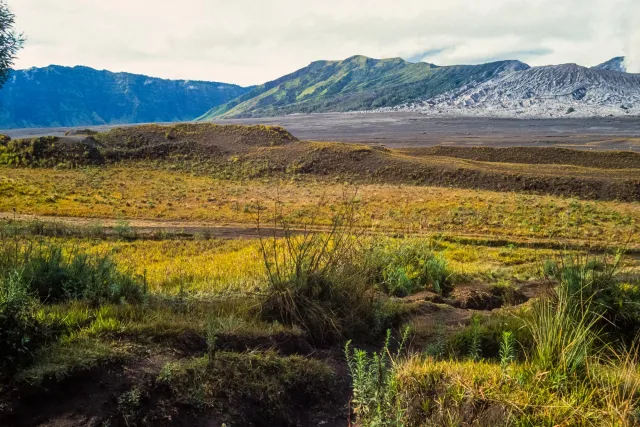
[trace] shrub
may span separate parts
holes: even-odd
[[[519,357],[532,347],[530,332],[524,326],[524,322],[519,315],[509,314],[493,314],[485,317],[474,316],[470,324],[466,327],[449,338],[445,344],[445,354],[453,358],[464,358],[468,357],[473,360],[484,359],[498,360],[502,356],[500,352],[505,332],[511,334],[514,353],[514,357]]]
[[[110,258],[105,256],[92,256],[75,251],[65,255],[61,247],[51,246],[12,248],[5,246],[5,250],[0,253],[0,275],[6,276],[19,272],[19,277],[25,290],[37,297],[43,302],[50,303],[76,299],[85,299],[97,304],[104,302],[118,303],[124,300],[135,303],[143,300],[146,290],[141,280],[129,274],[121,272]]]
[[[14,366],[20,361],[27,358],[38,340],[38,326],[35,316],[36,302],[27,291],[23,285],[23,281],[18,272],[14,272],[6,277],[0,279],[0,343],[0,367],[3,372]]]
[[[352,380],[353,396],[351,402],[353,412],[357,419],[356,425],[371,426],[402,426],[404,411],[398,396],[400,384],[397,378],[396,371],[401,361],[400,357],[409,333],[406,328],[396,354],[393,356],[389,348],[390,344],[391,332],[387,331],[386,339],[381,351],[368,355],[364,350],[352,349],[350,340],[345,346],[345,354]]]
[[[399,297],[407,296],[419,291],[429,289],[439,294],[451,292],[451,276],[446,259],[440,254],[434,252],[429,242],[422,240],[396,240],[382,239],[373,242],[367,253],[366,262],[370,280],[380,285],[383,290],[391,295]]]
[[[574,299],[576,303],[589,302],[589,308],[597,318],[598,327],[602,332],[608,334],[610,340],[620,340],[630,343],[635,337],[636,332],[640,327],[640,284],[635,277],[624,277],[620,272],[620,267],[623,257],[623,253],[619,252],[612,256],[600,256],[596,257],[588,256],[566,255],[555,261],[549,260],[545,262],[543,270],[545,277],[559,281],[568,298]]]
[[[286,325],[296,325],[305,330],[313,342],[322,343],[334,341],[346,336],[370,336],[380,333],[394,315],[387,312],[391,307],[383,302],[373,286],[368,282],[362,261],[363,251],[359,237],[353,230],[353,212],[349,210],[334,217],[331,229],[326,232],[310,232],[298,234],[291,233],[282,217],[276,217],[284,232],[284,238],[261,238],[261,248],[268,284],[261,306],[262,317],[268,321],[278,321]]]
[[[544,298],[535,302],[530,314],[524,320],[532,336],[534,344],[533,351],[533,361],[540,369],[557,371],[563,374],[573,374],[583,369],[595,345],[597,334],[597,317],[592,312],[592,301],[590,297],[584,298],[582,292],[572,291],[573,282],[563,280],[553,297]]]

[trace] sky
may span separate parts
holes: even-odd
[[[425,61],[440,65],[473,64],[506,59],[518,59],[534,66],[573,62],[590,67],[616,56],[627,55],[634,71],[640,72],[640,0],[270,0],[7,0],[16,17],[16,27],[27,35],[27,42],[15,64],[18,69],[50,65],[82,65],[114,71],[124,71],[166,78],[217,81],[247,85],[264,83],[301,68],[316,60],[336,60],[359,54],[377,58],[400,57],[413,61]]]

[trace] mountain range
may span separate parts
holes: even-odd
[[[598,116],[635,115],[640,114],[640,74],[633,74],[614,70],[620,68],[623,63],[614,59],[596,67],[587,68],[572,64],[536,67],[505,73],[487,81],[464,85],[435,97],[416,102],[405,103],[379,111],[412,111],[427,114],[470,115],[508,117],[554,117],[572,115],[581,117]]]
[[[95,70],[87,67],[70,67],[52,66],[12,72],[10,80],[0,92],[0,128],[74,126],[152,122],[164,122],[271,116],[306,113],[361,111],[413,111],[429,114],[462,115],[492,115],[510,117],[556,117],[560,115],[587,116],[618,115],[640,115],[640,74],[627,73],[623,57],[618,57],[591,68],[570,64],[536,67],[514,60],[475,65],[439,66],[423,62],[413,63],[399,58],[375,59],[362,56],[354,56],[341,61],[317,61],[295,72],[259,86],[247,87],[213,82],[164,80],[140,75]]]
[[[0,92],[0,128],[53,127],[135,123],[188,121],[194,119],[213,106],[226,103],[251,89],[225,83],[159,79],[136,74],[101,71],[82,66],[66,67],[53,65],[42,68],[34,68],[12,72],[8,81]]]
[[[236,99],[214,108],[201,117],[204,119],[216,118],[269,116],[296,113],[336,112],[366,110],[396,105],[407,101],[432,97],[472,82],[486,81],[506,72],[525,69],[529,66],[519,61],[504,61],[478,65],[469,65],[442,67],[427,63],[411,63],[399,58],[387,59],[374,59],[362,56],[354,56],[342,61],[317,61],[302,69],[273,81],[257,87]]]

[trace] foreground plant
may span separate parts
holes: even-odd
[[[351,340],[345,344],[345,354],[352,379],[353,396],[351,400],[351,408],[356,418],[353,426],[364,426],[397,427],[403,425],[404,410],[401,402],[398,397],[400,386],[397,376],[397,370],[400,365],[402,353],[410,330],[405,329],[398,348],[395,354],[391,353],[390,348],[391,330],[387,331],[386,339],[381,350],[368,355],[366,351],[351,347]]]
[[[361,234],[354,226],[356,211],[354,202],[345,202],[341,212],[334,216],[331,227],[325,231],[315,231],[312,224],[308,230],[296,233],[290,229],[285,218],[278,213],[274,218],[274,230],[279,229],[285,236],[280,239],[276,236],[260,239],[261,250],[268,284],[261,308],[263,318],[270,321],[276,320],[287,325],[296,325],[306,331],[312,340],[319,343],[335,341],[345,336],[377,334],[387,324],[384,304],[374,286],[368,282],[363,257]]]

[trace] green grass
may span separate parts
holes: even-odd
[[[46,382],[58,382],[73,374],[95,368],[105,363],[121,363],[129,357],[131,353],[126,346],[115,342],[104,342],[94,338],[79,337],[74,339],[65,339],[42,348],[35,354],[33,363],[15,376],[15,380],[33,385],[40,385]]]
[[[328,365],[320,361],[299,356],[282,357],[272,352],[260,353],[245,353],[215,352],[215,358],[211,359],[207,356],[167,363],[159,372],[157,380],[160,385],[166,385],[179,402],[203,410],[224,414],[226,418],[241,422],[255,422],[256,418],[270,421],[277,424],[283,424],[294,422],[297,410],[304,406],[331,402],[331,394],[335,389],[337,382],[336,375]]]
[[[104,227],[5,222],[0,229],[0,319],[8,366],[2,377],[20,393],[25,384],[60,384],[112,366],[135,371],[111,401],[115,412],[104,419],[113,423],[159,422],[167,417],[201,417],[235,425],[258,423],[257,413],[273,425],[290,424],[309,416],[309,408],[344,414],[347,382],[345,361],[336,356],[346,339],[354,338],[356,348],[382,342],[381,334],[391,326],[410,325],[405,353],[399,354],[392,338],[372,355],[359,351],[347,353],[354,387],[352,420],[361,425],[459,425],[477,420],[478,425],[634,425],[639,410],[637,348],[629,331],[638,329],[638,259],[606,254],[588,255],[583,241],[574,241],[570,251],[524,244],[513,237],[542,236],[549,242],[549,229],[533,230],[532,224],[553,226],[551,211],[559,209],[575,220],[559,234],[579,237],[587,230],[603,233],[624,224],[635,227],[634,204],[582,202],[547,197],[432,190],[433,200],[419,202],[445,216],[432,220],[454,233],[468,226],[473,233],[489,225],[475,223],[474,211],[501,218],[512,240],[488,242],[480,238],[448,237],[391,237],[363,231],[358,225],[363,207],[369,216],[383,208],[383,200],[407,200],[384,208],[395,212],[386,224],[401,224],[411,210],[410,189],[423,196],[416,187],[366,186],[370,194],[380,192],[380,198],[370,204],[357,198],[345,205],[337,196],[311,212],[294,213],[303,194],[320,195],[320,184],[296,183],[282,188],[289,200],[265,211],[248,202],[248,210],[275,221],[284,230],[304,217],[311,232],[257,240],[227,240],[176,232],[149,236],[136,233],[128,221],[113,224],[120,232],[105,232]],[[543,282],[560,287],[549,297],[493,312],[476,313],[453,307],[450,300],[464,290],[480,288],[506,297],[521,285]],[[238,195],[267,189],[268,185],[249,189],[227,182],[224,191]],[[212,184],[207,178],[183,176],[188,183]],[[546,211],[538,217],[534,208],[538,204]],[[314,229],[315,214],[323,229]],[[452,209],[457,201],[466,208]]]

